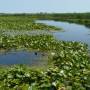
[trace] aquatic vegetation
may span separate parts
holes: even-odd
[[[54,87],[55,88],[58,90],[62,89],[63,88],[67,90],[77,90],[75,89],[81,90],[85,90],[87,86],[86,86],[89,74],[89,68],[87,48],[87,45],[79,42],[68,42],[55,40],[52,35],[44,35],[26,36],[28,35],[22,36],[13,36],[15,37],[8,36],[2,35],[4,36],[0,36],[0,48],[8,49],[17,48],[25,48],[34,50],[34,49],[43,51],[45,50],[50,52],[50,61],[53,65],[49,67],[45,70],[35,69],[33,69],[27,66],[21,66],[23,65],[18,66],[14,66],[5,68],[0,68],[0,89],[7,90],[13,90],[20,89],[25,90],[33,88],[33,89],[38,90],[49,90]]]
[[[1,48],[6,49],[15,49],[24,48],[33,49],[44,50],[48,50],[49,48],[49,51],[51,47],[49,46],[52,42],[53,44],[54,38],[53,40],[53,36],[49,35],[33,35],[35,36],[31,35],[31,36],[26,35],[22,36],[24,35],[12,37],[3,35],[4,36],[0,36],[0,48],[3,49]]]
[[[11,49],[15,49],[24,48],[31,49],[44,50],[48,51],[47,50],[49,51],[50,50],[60,50],[58,49],[62,50],[65,49],[69,50],[70,48],[76,50],[80,48],[81,49],[83,49],[85,50],[86,48],[84,49],[84,46],[83,44],[76,42],[67,42],[55,40],[53,36],[51,35],[47,35],[42,34],[38,35],[30,35],[32,36],[24,35],[10,36],[5,35],[1,35],[0,38],[0,49],[6,49],[6,50]]]
[[[62,30],[60,28],[53,26],[47,25],[40,23],[36,23],[34,19],[33,21],[33,19],[29,17],[24,17],[26,16],[22,17],[14,16],[9,17],[9,16],[4,17],[0,16],[0,30]]]
[[[0,67],[0,90],[33,90],[50,90],[53,88],[55,88],[57,90],[86,90],[88,87],[90,90],[90,69],[90,65],[88,61],[89,59],[87,49],[87,45],[83,43],[79,42],[72,42],[60,41],[56,40],[53,36],[48,34],[47,36],[46,34],[30,35],[26,34],[22,35],[23,34],[15,35],[8,35],[3,31],[10,30],[32,30],[36,29],[45,30],[52,30],[58,29],[55,27],[46,25],[39,23],[38,24],[33,21],[35,20],[30,19],[30,16],[10,16],[10,17],[6,15],[7,16],[0,16],[0,27],[1,31],[0,36],[0,50],[9,50],[16,49],[14,50],[21,49],[32,50],[43,51],[47,52],[49,56],[49,61],[51,64],[51,66],[46,69],[43,70],[43,69],[36,68],[32,69],[32,68],[27,66],[21,65],[10,66]]]

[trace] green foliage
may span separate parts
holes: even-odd
[[[56,43],[53,37],[54,36],[48,35],[38,35],[30,36],[26,35],[22,36],[24,35],[19,36],[19,35],[14,37],[8,36],[2,35],[4,36],[0,36],[0,49],[7,49],[5,50],[12,49],[18,49],[22,48],[20,49],[24,48],[41,50],[49,50],[53,48],[54,47],[53,43],[54,45]]]
[[[14,37],[2,37],[4,38],[3,40],[1,39],[3,43],[7,43],[3,46],[9,48],[7,47],[13,48],[7,45],[13,45],[13,43],[10,43],[14,41],[14,42],[16,45],[17,46],[24,45],[24,47],[29,48],[35,49],[42,50],[50,51],[51,55],[52,55],[51,60],[50,60],[53,65],[47,69],[45,70],[33,69],[27,66],[21,66],[23,65],[9,67],[5,68],[1,68],[0,73],[0,88],[3,90],[25,90],[32,89],[32,88],[36,90],[51,90],[52,86],[53,86],[58,90],[86,90],[86,88],[88,84],[89,71],[89,67],[87,50],[87,46],[88,45],[77,42],[70,42],[58,41],[54,39],[51,35],[43,35],[38,36],[17,36],[13,38]],[[16,44],[17,42],[20,44]],[[19,39],[16,38],[18,37]],[[31,44],[33,43],[33,45]],[[29,46],[26,46],[27,45]],[[32,48],[31,46],[32,45]]]
[[[60,28],[53,26],[46,25],[41,23],[35,23],[35,22],[29,15],[28,17],[22,16],[24,17],[16,16],[3,16],[5,17],[1,16],[0,17],[0,30],[60,30]]]
[[[33,69],[27,66],[19,65],[17,67],[17,65],[9,67],[0,67],[0,90],[43,90],[51,90],[52,86],[53,86],[58,90],[86,90],[90,85],[90,65],[88,61],[89,60],[88,55],[87,49],[87,45],[79,42],[68,42],[55,40],[52,35],[15,35],[17,36],[11,35],[13,36],[6,35],[1,33],[0,38],[0,50],[4,50],[21,49],[23,48],[29,50],[38,50],[45,51],[49,52],[50,59],[50,63],[52,63],[52,66],[48,67],[48,69],[42,70],[38,69]],[[40,14],[42,15],[38,14],[36,15],[30,15],[32,16],[26,15],[19,15],[21,16],[15,15],[10,16],[8,15],[2,16],[1,14],[0,19],[0,29],[5,30],[9,29],[12,30],[12,29],[17,30],[31,30],[38,29],[43,30],[58,29],[55,27],[42,24],[38,24],[31,20],[30,17],[39,19],[43,19],[43,17],[47,17],[45,19],[61,20],[60,19],[61,16],[63,20],[64,19],[66,18],[70,20],[71,19],[75,20],[75,22],[81,22],[85,23],[88,22],[80,19],[84,17],[81,17],[81,13],[76,16],[72,14],[66,14],[68,15],[60,14]],[[87,15],[83,16],[86,17]],[[80,20],[78,20],[79,17]]]

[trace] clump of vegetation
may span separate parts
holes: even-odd
[[[20,35],[12,37],[13,36],[7,36],[4,35],[0,36],[0,49],[7,49],[5,50],[18,49],[23,48],[30,49],[45,50],[51,50],[52,49],[54,45],[52,44],[56,43],[52,35],[33,35],[35,36],[31,35],[32,36],[25,35],[21,35],[20,37]]]
[[[24,48],[30,49],[45,50],[49,50],[47,51],[52,50],[59,50],[59,48],[62,52],[63,49],[69,50],[69,46],[71,49],[77,50],[82,48],[80,46],[82,45],[82,47],[84,50],[87,48],[84,49],[83,46],[85,45],[81,44],[80,42],[80,44],[77,42],[68,42],[55,40],[52,35],[46,35],[42,34],[40,35],[30,35],[32,36],[24,35],[10,36],[5,35],[1,35],[0,38],[0,49],[7,49],[5,50],[11,49],[9,50],[13,49],[17,49]]]
[[[14,16],[10,16],[12,17],[6,16],[2,17],[4,16],[0,16],[0,30],[60,30],[60,28],[53,26],[47,25],[40,23],[36,23],[35,20],[31,19],[33,18],[22,16],[24,17]]]

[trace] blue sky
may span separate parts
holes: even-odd
[[[58,13],[63,12],[90,12],[90,0],[0,0],[0,12],[7,12],[16,13],[14,12],[21,13],[28,13],[32,12],[30,13],[34,12],[32,13],[39,12],[60,12]]]

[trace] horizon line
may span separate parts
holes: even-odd
[[[90,13],[90,11],[85,11],[87,12],[0,12],[0,14],[41,14],[39,13],[46,14],[51,14],[54,13],[52,14],[57,13],[58,14],[63,13],[61,14],[66,13]]]

